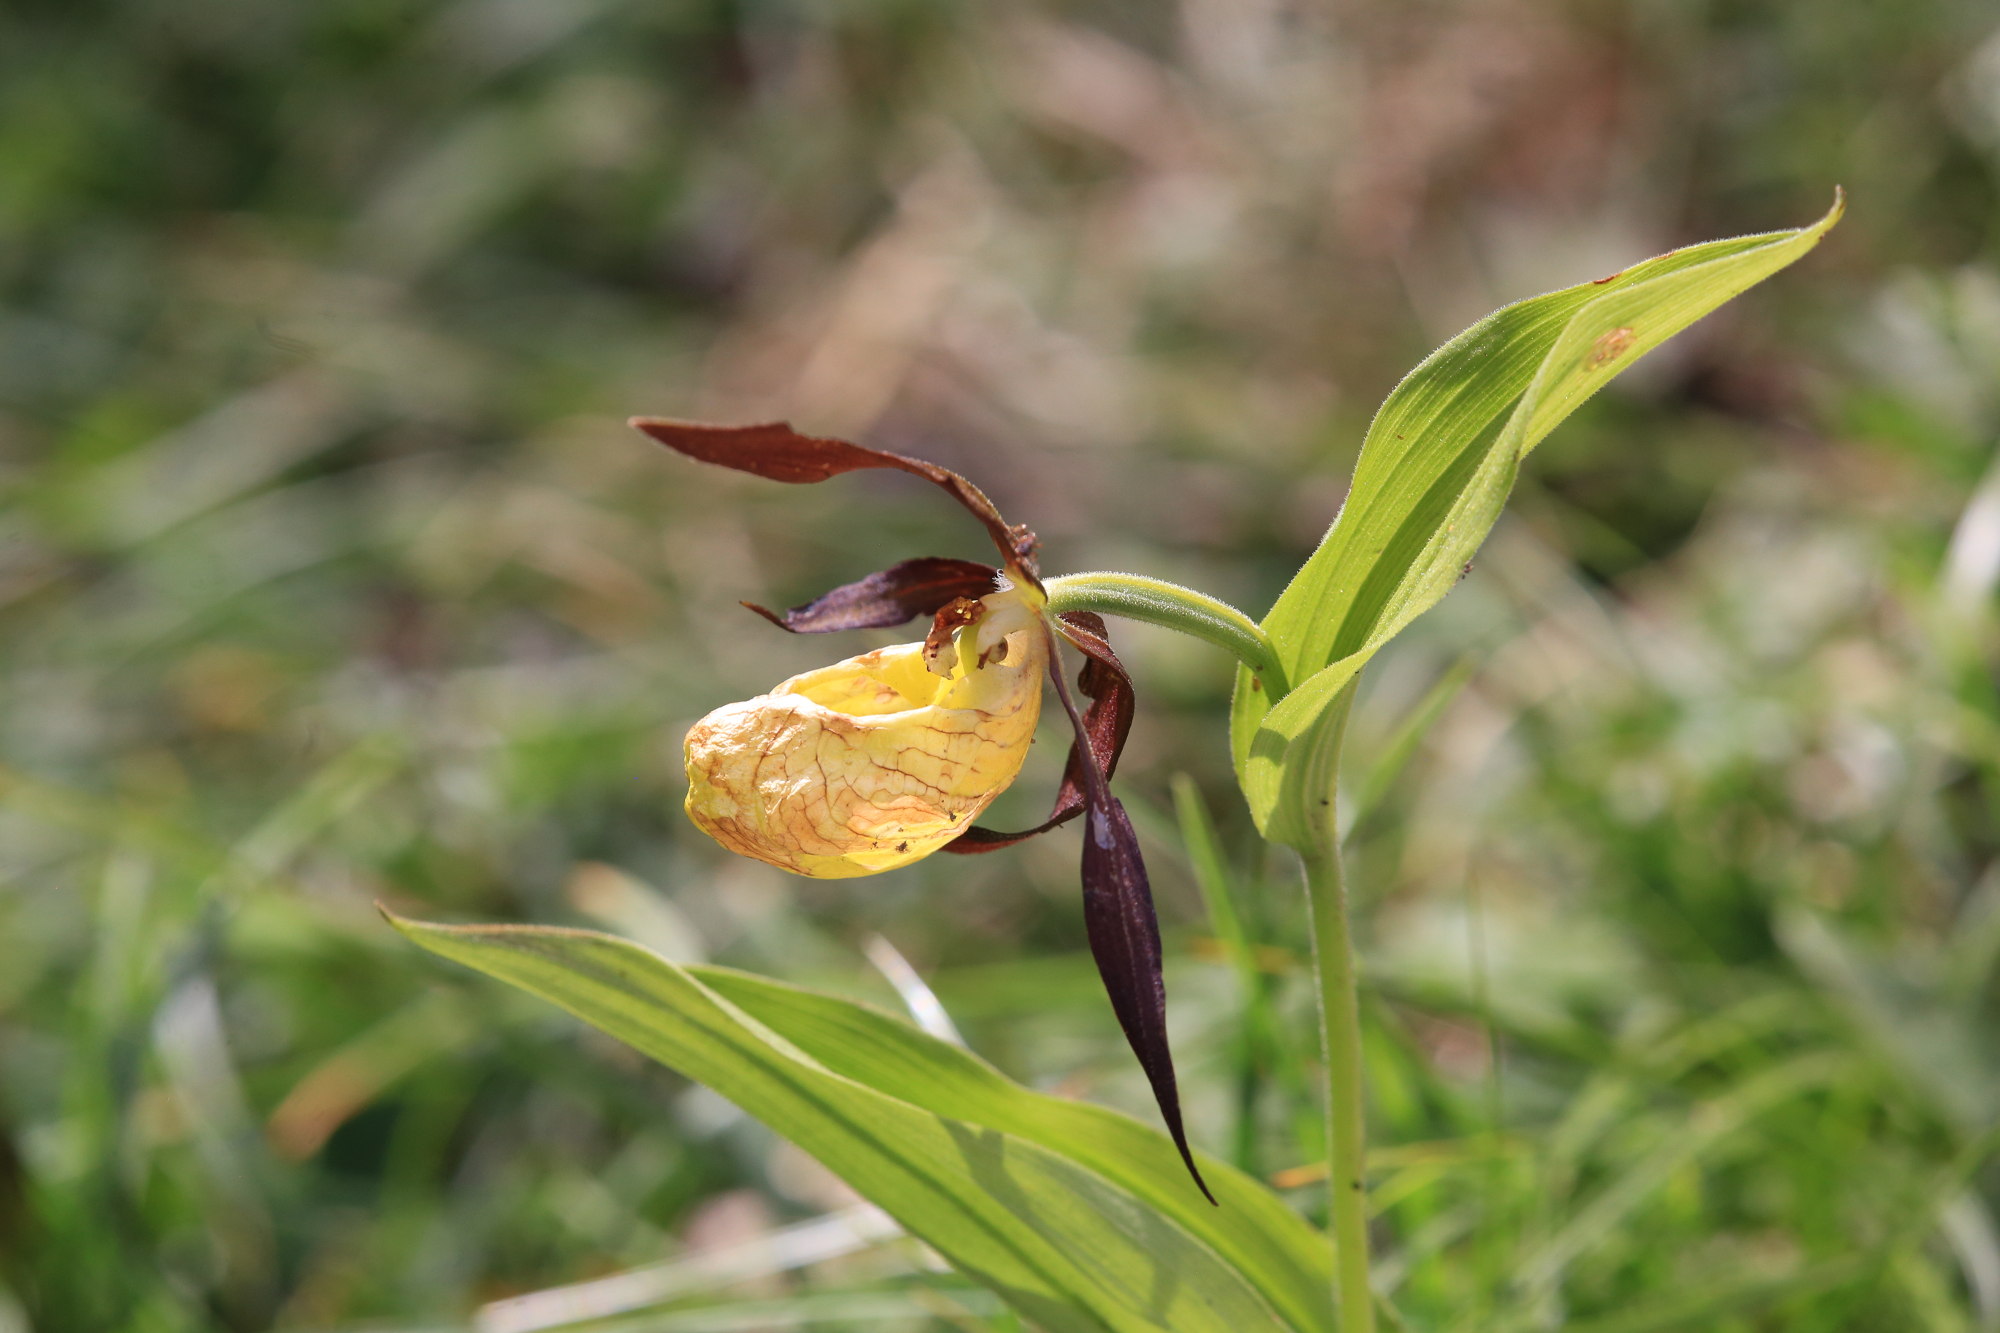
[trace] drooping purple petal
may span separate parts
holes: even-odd
[[[743,605],[783,628],[796,633],[821,633],[898,625],[920,616],[931,615],[958,599],[977,599],[994,590],[998,570],[977,562],[927,556],[906,561],[830,591],[815,600],[780,614],[749,602]]]
[[[1195,1165],[1186,1136],[1166,1026],[1161,944],[1153,899],[1134,830],[1121,802],[1106,792],[1104,802],[1090,802],[1086,821],[1082,865],[1085,922],[1091,950],[1119,1023],[1147,1077],[1165,1123],[1192,1177],[1212,1203],[1216,1202]]]
[[[1123,806],[1112,794],[1083,716],[1079,713],[1058,665],[1059,647],[1050,630],[1051,677],[1059,699],[1076,732],[1087,818],[1082,860],[1085,919],[1091,950],[1119,1023],[1147,1077],[1166,1126],[1193,1179],[1212,1204],[1216,1202],[1196,1167],[1185,1131],[1166,1028],[1162,952],[1154,904],[1136,835]]]
[[[835,439],[802,435],[783,422],[738,426],[723,426],[635,416],[629,424],[685,456],[777,481],[796,484],[816,483],[854,470],[894,469],[924,478],[946,490],[985,527],[1010,568],[1031,580],[1038,580],[1035,535],[1024,526],[1007,524],[991,500],[975,485],[956,472],[928,462]]]
[[[1107,779],[1114,773],[1134,715],[1135,699],[1131,679],[1109,644],[1104,621],[1094,613],[1075,612],[1062,614],[1062,635],[1086,654],[1086,663],[1077,681],[1082,692],[1092,702],[1081,718],[1091,753]],[[1080,740],[1072,745],[1050,817],[1026,831],[1005,832],[974,826],[942,849],[957,854],[983,854],[1038,836],[1070,821],[1086,808],[1084,764]]]

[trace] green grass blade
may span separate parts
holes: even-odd
[[[1235,906],[1230,883],[1232,876],[1225,861],[1213,823],[1194,780],[1186,773],[1175,773],[1170,784],[1175,817],[1194,880],[1215,933],[1247,995],[1254,993],[1260,974],[1253,946]]]
[[[1675,1296],[1643,1309],[1572,1325],[1571,1333],[1668,1333],[1712,1329],[1720,1319],[1754,1313],[1792,1299],[1831,1290],[1854,1282],[1868,1274],[1872,1261],[1866,1257],[1844,1257],[1813,1264],[1779,1276],[1744,1279]]]
[[[1310,1101],[1305,1072],[1295,1049],[1284,1038],[1283,1026],[1274,1001],[1274,978],[1259,965],[1256,946],[1236,906],[1236,894],[1243,891],[1226,861],[1207,808],[1192,777],[1178,772],[1171,781],[1174,810],[1191,875],[1200,893],[1212,927],[1235,973],[1242,1000],[1236,1092],[1237,1120],[1231,1158],[1244,1171],[1257,1172],[1258,1111],[1267,1082],[1284,1101],[1300,1106]]]
[[[1448,342],[1412,372],[1388,398],[1367,433],[1347,502],[1326,536],[1263,622],[1295,688],[1276,704],[1239,670],[1231,739],[1238,775],[1259,828],[1272,839],[1304,849],[1325,836],[1316,817],[1328,776],[1322,759],[1338,700],[1376,650],[1450,590],[1500,514],[1522,458],[1579,404],[1652,347],[1807,253],[1838,220],[1844,206],[1838,197],[1828,214],[1810,227],[1695,245],[1635,265],[1615,275],[1507,306]]]
[[[550,1000],[674,1069],[711,1087],[798,1144],[1035,1325],[1051,1330],[1171,1330],[1184,1333],[1327,1329],[1326,1318],[1302,1302],[1308,1285],[1322,1305],[1327,1262],[1279,1201],[1221,1163],[1203,1163],[1221,1178],[1222,1209],[1211,1209],[1191,1190],[1166,1138],[1121,1115],[1020,1090],[973,1057],[879,1012],[725,970],[680,968],[631,943],[598,933],[533,927],[443,927],[391,918],[417,944]]]
[[[1456,699],[1472,677],[1477,663],[1470,656],[1457,659],[1402,717],[1350,794],[1342,794],[1349,839],[1380,807],[1396,781],[1412,762],[1430,729]]]
[[[1515,1281],[1531,1293],[1556,1286],[1575,1257],[1614,1233],[1617,1226],[1675,1173],[1776,1105],[1836,1082],[1849,1071],[1850,1063],[1837,1054],[1816,1052],[1768,1068],[1725,1095],[1701,1107],[1658,1148],[1607,1184],[1556,1234],[1519,1262]]]

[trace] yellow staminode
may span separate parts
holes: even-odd
[[[924,857],[958,836],[1015,777],[1023,764],[1038,719],[1047,648],[1045,633],[1017,590],[1007,589],[984,597],[979,620],[958,632],[957,651],[932,668],[920,642],[885,648],[787,679],[767,694],[720,708],[697,723],[686,738],[687,812],[698,826],[730,850],[799,874],[827,878],[860,876],[896,868]]]

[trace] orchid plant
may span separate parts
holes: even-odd
[[[686,737],[687,812],[696,824],[728,849],[804,876],[845,877],[889,871],[939,851],[979,854],[1043,834],[1087,811],[1081,862],[1088,941],[1118,1019],[1143,1068],[1186,1169],[1211,1202],[1186,1137],[1166,1034],[1161,945],[1152,895],[1132,822],[1108,786],[1133,719],[1133,690],[1099,615],[1051,610],[1032,531],[1006,522],[990,499],[964,477],[938,465],[841,441],[801,435],[783,423],[733,428],[637,417],[630,424],[684,455],[780,481],[808,484],[860,469],[897,469],[937,483],[987,529],[1002,565],[927,556],[902,562],[782,614],[745,604],[785,630],[804,634],[887,627],[930,616],[925,641],[882,649],[786,680],[767,694],[714,711]],[[1075,734],[1053,811],[1044,822],[1024,832],[1000,833],[971,823],[1019,774],[1034,736],[1045,674]],[[1080,713],[1063,675],[1060,645],[1067,642],[1087,658],[1077,686],[1091,703]]]
[[[928,462],[770,425],[724,427],[640,417],[633,424],[683,455],[783,482],[812,483],[861,469],[899,469],[941,486],[986,528],[999,565],[927,556],[902,562],[781,614],[752,608],[790,632],[817,633],[931,621],[925,640],[854,656],[708,714],[687,736],[688,815],[724,847],[799,874],[832,878],[888,872],[936,852],[985,853],[1084,816],[1082,876],[1087,938],[1117,1018],[1150,1083],[1168,1134],[1111,1111],[1022,1089],[968,1052],[872,1008],[723,968],[679,966],[610,935],[548,927],[448,927],[392,918],[417,943],[542,996],[735,1101],[807,1150],[1032,1325],[1054,1331],[1370,1333],[1383,1306],[1372,1284],[1358,978],[1336,810],[1339,757],[1358,675],[1387,641],[1450,590],[1498,517],[1523,458],[1574,408],[1650,348],[1808,252],[1840,218],[1835,206],[1812,226],[1685,247],[1596,280],[1504,307],[1437,350],[1391,393],[1364,439],[1348,499],[1323,540],[1261,622],[1201,593],[1138,574],[1041,575],[1035,540],[962,476]],[[1297,854],[1307,891],[1324,1058],[1329,1231],[1320,1233],[1266,1185],[1190,1145],[1167,1041],[1161,942],[1137,836],[1109,784],[1134,713],[1132,681],[1108,643],[1105,613],[1167,625],[1222,647],[1239,660],[1231,729],[1233,768],[1260,836]],[[1045,678],[1075,736],[1050,818],[1024,833],[996,833],[972,823],[1019,773],[1039,715]],[[1075,693],[1062,663],[1065,645],[1084,658]]]

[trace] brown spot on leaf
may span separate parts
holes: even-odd
[[[1635,330],[1628,326],[1620,326],[1599,336],[1593,343],[1585,362],[1585,368],[1593,370],[1601,367],[1616,359],[1628,350],[1636,340]]]

